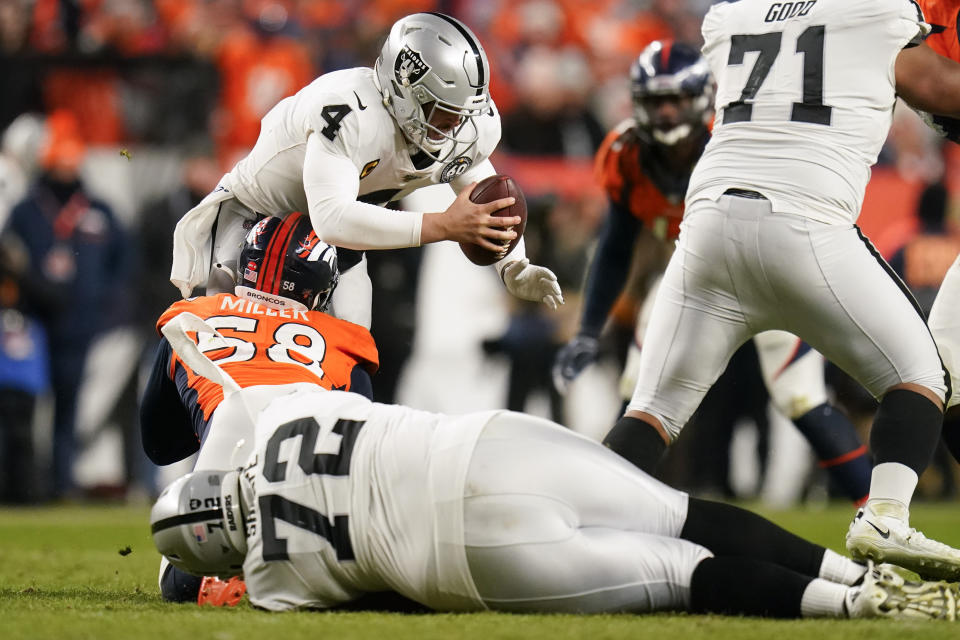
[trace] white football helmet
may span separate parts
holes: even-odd
[[[240,505],[239,472],[203,470],[193,472],[179,478],[164,489],[151,510],[151,530],[155,546],[174,566],[193,575],[227,577],[241,574],[247,547],[244,522]]]
[[[490,71],[486,53],[476,36],[461,22],[442,13],[414,13],[394,23],[375,65],[375,78],[385,106],[399,125],[409,142],[441,161],[463,153],[478,141],[479,132],[473,119],[490,109],[489,86]],[[440,128],[430,123],[442,120],[450,126]]]

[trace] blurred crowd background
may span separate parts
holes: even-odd
[[[493,271],[467,263],[455,245],[371,253],[369,259],[374,288],[374,329],[383,365],[374,380],[377,400],[454,413],[502,406],[548,416],[592,437],[601,437],[620,413],[616,381],[642,291],[625,292],[609,322],[600,362],[586,371],[563,398],[551,389],[549,370],[555,351],[576,331],[584,273],[607,205],[592,172],[593,156],[607,131],[631,114],[627,70],[639,51],[653,39],[671,38],[700,46],[700,22],[710,0],[101,0],[1,0],[0,13],[0,361],[0,501],[15,503],[101,498],[149,498],[172,470],[154,470],[140,452],[135,400],[157,338],[153,322],[179,294],[168,281],[173,226],[255,142],[261,117],[278,101],[327,71],[373,64],[390,24],[405,14],[429,10],[452,14],[467,23],[483,41],[492,66],[491,92],[503,116],[503,139],[492,161],[499,171],[519,180],[531,212],[526,233],[528,255],[558,273],[567,303],[556,312],[510,300]],[[688,428],[662,468],[666,479],[693,492],[723,497],[761,497],[774,507],[829,499],[832,491],[790,422],[770,411],[753,353],[743,351],[703,426]],[[860,225],[927,306],[960,246],[956,197],[960,179],[960,151],[937,138],[903,105],[869,186]],[[867,431],[875,406],[874,401],[839,371],[827,372],[839,404]],[[924,498],[952,498],[956,493],[958,466],[941,455],[920,484]],[[418,194],[403,206],[434,211],[452,196],[445,185]]]

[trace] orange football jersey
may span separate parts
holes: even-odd
[[[958,40],[958,21],[960,10],[960,2],[956,0],[918,0],[923,11],[925,20],[932,26],[932,31],[926,40],[927,44],[939,54],[960,62],[960,40]]]
[[[617,205],[627,210],[651,229],[659,238],[676,238],[683,213],[682,192],[677,202],[671,202],[646,174],[641,161],[641,143],[630,126],[632,121],[626,121],[608,134],[597,152],[595,163],[597,178],[609,199]]]
[[[207,356],[216,363],[242,387],[261,384],[316,383],[328,389],[350,390],[351,372],[358,364],[372,374],[378,369],[378,352],[372,336],[366,328],[320,312],[289,309],[280,310],[246,299],[224,293],[214,296],[205,296],[176,302],[163,313],[157,323],[157,331],[181,312],[190,312],[202,318],[221,333],[229,346],[205,352]],[[186,373],[188,388],[195,391],[204,419],[208,420],[223,398],[222,387],[196,374],[174,353],[168,373],[173,380],[179,368]]]

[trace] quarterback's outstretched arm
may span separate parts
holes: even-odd
[[[347,157],[330,152],[321,143],[315,133],[308,137],[303,170],[303,181],[313,228],[321,239],[336,246],[356,250],[405,248],[420,245],[422,213],[391,211],[382,207],[357,201],[359,179],[355,166]]]
[[[898,95],[914,108],[940,115],[960,117],[960,64],[937,53],[925,43],[920,45],[904,49],[898,55],[895,62],[896,90]]]
[[[431,213],[395,211],[357,201],[359,182],[356,167],[347,157],[329,151],[314,133],[308,137],[303,173],[310,218],[317,233],[325,242],[341,247],[358,250],[372,250],[410,247],[443,240],[474,242],[496,251],[502,243],[515,237],[515,232],[502,228],[519,224],[519,217],[492,217],[494,211],[514,203],[512,197],[484,204],[476,204],[469,201],[469,189],[465,190],[444,213]]]

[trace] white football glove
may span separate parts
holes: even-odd
[[[556,309],[559,305],[564,303],[560,287],[555,274],[547,268],[530,264],[529,259],[525,258],[508,263],[502,272],[502,277],[507,289],[512,295],[525,300],[544,303],[551,309]]]

